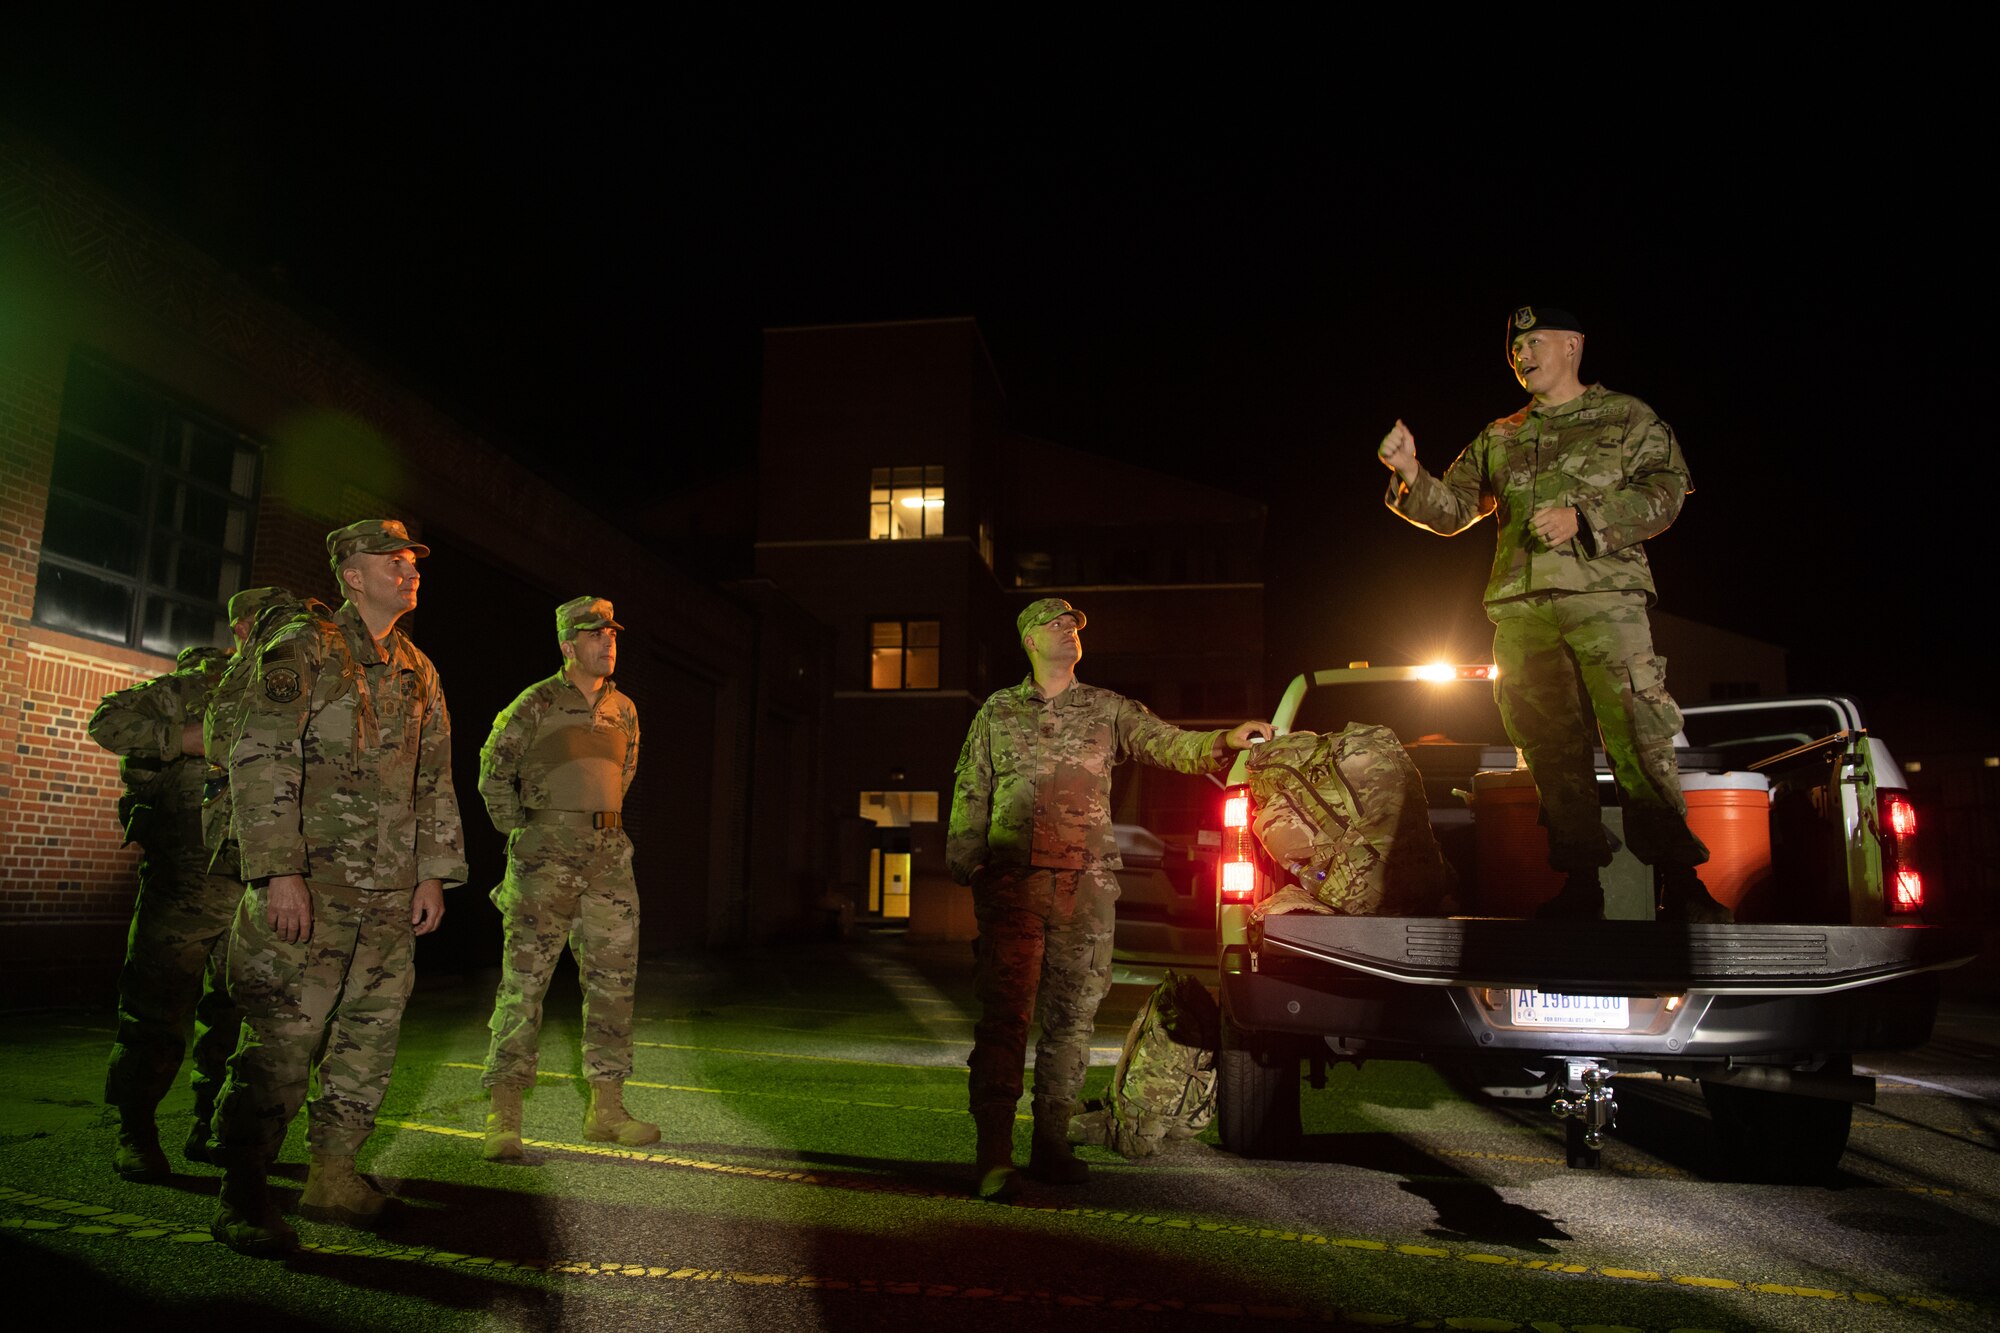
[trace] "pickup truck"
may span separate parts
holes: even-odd
[[[1390,725],[1422,774],[1433,828],[1459,879],[1445,916],[1412,919],[1261,910],[1290,877],[1251,836],[1245,756],[1231,770],[1216,874],[1218,983],[1224,1018],[1218,1085],[1219,1138],[1226,1149],[1249,1156],[1281,1155],[1300,1132],[1301,1070],[1319,1087],[1330,1063],[1383,1058],[1429,1062],[1465,1086],[1504,1096],[1543,1097],[1564,1126],[1569,1165],[1594,1167],[1617,1115],[1613,1078],[1636,1070],[1699,1080],[1727,1170],[1768,1179],[1809,1180],[1831,1172],[1844,1152],[1854,1103],[1873,1101],[1873,1080],[1853,1073],[1854,1052],[1908,1049],[1928,1040],[1938,1004],[1938,973],[1971,956],[1964,938],[1922,921],[1928,884],[1918,854],[1918,819],[1900,771],[1853,701],[1839,696],[1744,700],[1688,708],[1677,749],[1694,825],[1696,793],[1722,788],[1704,880],[1735,906],[1734,925],[1656,923],[1650,872],[1624,851],[1606,872],[1606,921],[1534,921],[1531,906],[1554,892],[1530,783],[1500,725],[1489,665],[1378,668],[1362,663],[1294,678],[1272,718],[1277,732],[1336,730],[1352,720]],[[1614,846],[1623,821],[1600,753],[1600,787]]]

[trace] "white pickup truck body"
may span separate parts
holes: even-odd
[[[1700,1079],[1724,1152],[1739,1171],[1795,1180],[1830,1171],[1844,1150],[1853,1103],[1873,1100],[1873,1081],[1852,1074],[1852,1053],[1910,1048],[1928,1039],[1938,1002],[1937,971],[1966,961],[1965,941],[1922,922],[1914,811],[1888,749],[1865,731],[1858,706],[1840,697],[1743,701],[1687,709],[1683,773],[1754,773],[1768,794],[1770,853],[1730,925],[1681,925],[1651,921],[1651,887],[1636,861],[1607,873],[1627,880],[1604,922],[1546,921],[1481,912],[1481,900],[1520,903],[1517,866],[1481,865],[1477,787],[1515,764],[1491,702],[1490,668],[1354,668],[1298,677],[1273,718],[1279,731],[1336,729],[1350,720],[1391,724],[1423,774],[1434,827],[1461,880],[1450,917],[1406,918],[1258,912],[1285,875],[1237,829],[1224,829],[1217,922],[1219,988],[1225,1016],[1218,1117],[1224,1147],[1253,1156],[1280,1153],[1297,1133],[1301,1068],[1320,1083],[1328,1061],[1398,1058],[1432,1062],[1479,1086],[1545,1097],[1566,1124],[1570,1163],[1591,1167],[1615,1121],[1614,1076],[1639,1069]],[[1603,772],[1608,828],[1620,827],[1608,774]]]

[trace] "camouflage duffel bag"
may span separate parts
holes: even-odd
[[[1295,732],[1254,747],[1247,764],[1253,806],[1252,831],[1271,859],[1328,908],[1347,915],[1426,915],[1438,912],[1455,879],[1432,831],[1420,773],[1389,727],[1355,723],[1336,733]]]
[[[1129,1159],[1150,1156],[1166,1142],[1194,1137],[1214,1119],[1216,1094],[1216,1053],[1219,1042],[1220,1010],[1207,988],[1193,978],[1169,971],[1148,997],[1130,1027],[1106,1098],[1089,1100],[1071,1122],[1069,1141],[1109,1147]]]

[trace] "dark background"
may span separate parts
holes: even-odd
[[[1019,430],[1261,498],[1269,505],[1270,673],[1357,658],[1483,657],[1490,634],[1477,602],[1493,540],[1484,526],[1446,543],[1388,517],[1374,443],[1399,415],[1433,469],[1521,398],[1502,359],[1505,313],[1522,302],[1568,306],[1589,325],[1586,377],[1647,399],[1679,432],[1698,490],[1674,529],[1650,545],[1664,609],[1786,646],[1794,688],[1857,692],[1900,749],[2000,740],[1986,660],[1987,357],[1995,272],[1983,207],[1991,117],[1958,94],[1947,64],[1903,65],[1882,38],[1819,33],[1719,55],[1550,54],[1525,33],[1496,33],[1483,63],[1447,70],[1421,46],[1328,48],[1287,32],[1182,32],[1179,50],[1053,34],[1039,55],[1002,54],[934,32],[692,32],[578,17],[561,29],[470,11],[460,20],[221,7],[191,21],[87,6],[0,45],[0,112],[259,285],[293,303],[617,522],[641,503],[754,465],[761,327],[972,314],[981,322]]]

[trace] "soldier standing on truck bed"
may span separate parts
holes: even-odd
[[[1020,612],[1016,627],[1033,668],[1030,677],[987,698],[972,722],[958,761],[947,845],[947,864],[956,882],[971,886],[978,927],[975,988],[982,1007],[970,1059],[969,1100],[977,1131],[976,1168],[980,1197],[1009,1198],[1019,1189],[1013,1162],[1013,1123],[1022,1088],[1027,1034],[1031,1017],[1039,1019],[1029,1176],[1050,1183],[1081,1183],[1089,1173],[1069,1147],[1068,1130],[1085,1074],[1096,1010],[1109,988],[1119,858],[1108,808],[1112,767],[1126,758],[1189,774],[1220,770],[1234,751],[1273,734],[1269,722],[1246,721],[1231,731],[1187,732],[1160,721],[1138,702],[1074,679],[1086,617],[1061,598],[1042,598]]]
[[[620,630],[611,601],[583,595],[555,609],[562,669],[527,689],[499,714],[481,754],[479,787],[490,817],[507,839],[507,875],[491,895],[504,920],[503,972],[490,1022],[491,1040],[482,1082],[491,1091],[483,1154],[491,1160],[522,1161],[522,1093],[535,1082],[543,1000],[566,942],[576,958],[583,995],[583,1064],[590,1093],[583,1128],[586,1139],[637,1147],[660,1139],[658,1125],[630,1117],[623,1105],[623,1086],[633,1070],[634,1005],[639,943],[639,900],[632,869],[633,846],[622,826],[622,804],[636,773],[640,739],[635,707],[612,681]]]
[[[265,606],[290,596],[280,587],[239,590],[226,607],[235,643],[230,650],[194,646],[179,653],[175,672],[107,695],[92,714],[87,729],[96,742],[119,755],[125,792],[118,805],[127,840],[141,846],[140,884],[119,981],[119,1026],[107,1069],[105,1098],[121,1117],[113,1168],[128,1180],[157,1180],[171,1172],[159,1142],[155,1114],[184,1057],[192,1023],[194,1116],[182,1150],[186,1160],[214,1162],[210,1120],[226,1062],[237,1041],[240,1016],[228,998],[222,974],[229,925],[243,888],[228,874],[212,873],[200,826],[207,766],[202,757],[202,717],[226,664]]]
[[[1536,911],[1539,917],[1597,919],[1604,913],[1600,871],[1613,857],[1601,817],[1593,766],[1593,731],[1602,738],[1625,813],[1626,840],[1636,857],[1656,870],[1661,920],[1726,922],[1730,911],[1711,897],[1695,872],[1709,852],[1689,828],[1672,745],[1682,718],[1664,683],[1665,660],[1655,655],[1646,612],[1656,594],[1642,543],[1671,525],[1692,487],[1672,429],[1641,400],[1581,382],[1582,321],[1564,309],[1522,306],[1508,319],[1507,356],[1519,384],[1532,395],[1528,406],[1485,427],[1439,479],[1418,465],[1411,430],[1399,419],[1379,445],[1378,458],[1394,472],[1385,501],[1401,518],[1442,535],[1455,535],[1490,513],[1496,518],[1496,552],[1483,601],[1495,628],[1496,693],[1505,725],[1535,780],[1549,840],[1549,865],[1567,876],[1560,892]],[[1579,681],[1596,717],[1585,714],[1579,700]]]

